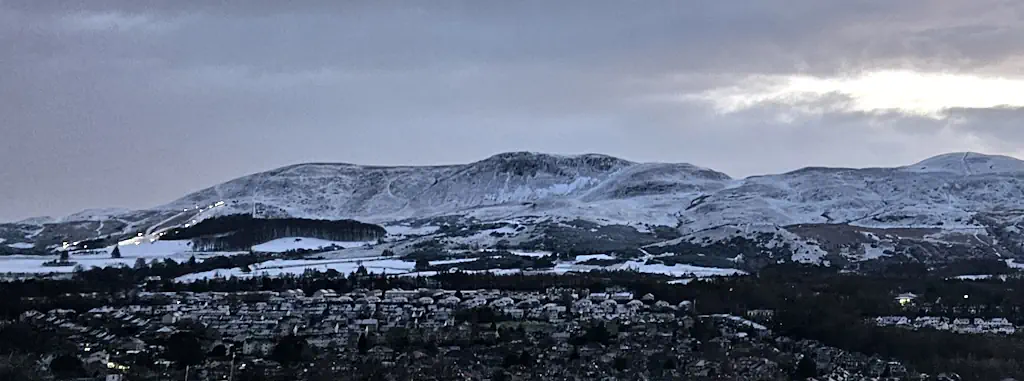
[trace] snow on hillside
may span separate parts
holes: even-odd
[[[648,264],[638,261],[627,261],[619,268],[623,270],[632,270],[640,272],[667,275],[678,277],[704,277],[725,276],[746,275],[747,273],[743,271],[735,269],[705,267],[679,264],[669,266],[662,264]]]
[[[963,175],[972,175],[1006,173],[1024,173],[1024,161],[1012,157],[996,155],[987,155],[970,152],[942,154],[900,169],[905,171],[922,173],[935,172],[945,172]]]
[[[34,225],[41,225],[49,223],[53,223],[58,221],[58,219],[50,216],[39,216],[35,217],[31,217],[22,220],[14,222],[17,224]]]
[[[374,243],[372,242],[359,242],[333,241],[314,238],[302,237],[287,237],[277,239],[253,246],[252,249],[255,252],[280,253],[295,250],[317,250],[332,247],[347,248],[359,247]]]
[[[411,272],[415,266],[414,262],[378,257],[366,258],[334,260],[292,260],[278,259],[260,263],[251,267],[251,271],[247,272],[237,268],[215,270],[185,275],[175,280],[181,282],[188,282],[196,280],[221,277],[226,278],[231,276],[242,278],[267,276],[272,277],[286,275],[300,275],[309,270],[324,272],[335,270],[345,274],[355,272],[359,266],[364,266],[371,273],[401,274]]]
[[[594,254],[592,255],[577,255],[574,259],[578,262],[586,262],[592,260],[612,260],[616,258],[606,254]]]
[[[734,180],[723,174],[687,164],[634,163],[601,155],[562,156],[511,152],[462,166],[416,167],[374,167],[345,164],[301,164],[244,177],[197,192],[157,209],[178,211],[224,201],[224,207],[199,218],[234,213],[252,213],[256,202],[256,215],[338,219],[353,218],[373,223],[457,213],[486,220],[530,215],[577,217],[622,224],[641,223],[673,226],[681,219],[688,229],[696,230],[728,223],[777,224],[872,221],[868,217],[906,211],[916,205],[919,213],[942,215],[937,219],[919,221],[933,224],[964,217],[967,211],[981,209],[1000,203],[1022,204],[1014,199],[1000,196],[1021,193],[1019,183],[999,184],[999,179],[949,179],[949,173],[1008,175],[1024,173],[1024,164],[1014,158],[973,154],[952,154],[937,156],[914,165],[892,169],[844,169],[812,168],[781,174]],[[64,220],[100,218],[115,215],[117,210],[93,210],[70,216]]]
[[[941,155],[904,167],[855,169],[810,167],[786,173],[733,179],[722,173],[689,164],[638,163],[596,154],[566,156],[513,151],[465,165],[388,167],[322,163],[300,164],[246,176],[205,189],[151,210],[96,209],[65,217],[59,221],[115,219],[128,225],[127,233],[143,227],[147,234],[220,215],[242,213],[264,218],[293,217],[324,219],[353,219],[385,225],[391,241],[436,233],[441,217],[456,217],[480,222],[511,221],[524,225],[580,219],[602,225],[627,225],[647,233],[651,225],[676,227],[684,234],[698,234],[727,227],[737,228],[716,236],[721,239],[750,234],[752,230],[768,231],[796,249],[792,259],[820,264],[825,253],[815,245],[786,231],[787,226],[802,224],[841,224],[877,228],[925,228],[965,234],[987,235],[979,214],[992,214],[1011,221],[1024,212],[1024,162],[1010,157],[963,153]],[[533,234],[530,228],[521,233],[496,231],[454,240],[468,244],[495,245],[500,234]],[[88,229],[69,229],[82,236],[73,240],[94,238]],[[865,251],[864,258],[881,257],[876,250]]]
[[[511,254],[520,256],[536,258],[548,256],[553,253],[546,251],[528,251],[514,250],[510,250]]]
[[[435,233],[440,227],[438,226],[422,226],[414,227],[407,225],[383,225],[388,234],[392,236],[421,236]]]
[[[639,164],[601,155],[560,156],[529,153],[507,153],[462,166],[414,167],[375,167],[346,164],[304,164],[282,168],[237,179],[201,191],[161,207],[171,210],[223,200],[227,203],[224,213],[251,213],[256,200],[256,215],[335,219],[352,218],[369,222],[383,222],[456,213],[471,213],[483,206],[507,205],[522,207],[517,213],[526,215],[530,206],[521,204],[549,200],[580,200],[584,202],[625,198],[647,194],[663,194],[667,191],[684,190],[691,193],[721,188],[720,182],[729,178],[723,174],[686,164]],[[611,217],[621,220],[657,219],[670,224],[669,213],[644,211],[631,215],[637,205],[626,203],[621,205],[607,204]],[[565,214],[576,215],[578,211],[568,210]],[[550,212],[558,213],[557,207]]]
[[[182,250],[180,246],[170,245],[157,245],[150,247],[155,250],[134,249],[126,246],[121,246],[122,258],[111,258],[108,250],[100,250],[96,252],[85,254],[76,253],[70,256],[70,261],[84,269],[125,266],[132,267],[140,257],[148,262],[170,259],[180,263],[186,262],[193,257],[200,262],[206,258],[215,256],[236,254],[229,252],[205,252],[199,253]],[[0,256],[0,274],[8,273],[17,274],[39,274],[68,273],[73,272],[76,266],[62,266],[58,267],[44,266],[44,262],[55,259],[55,257],[46,257],[22,255]]]
[[[300,164],[243,177],[195,193],[155,209],[167,213],[223,202],[223,208],[200,214],[199,218],[236,213],[254,213],[258,216],[358,220],[377,223],[452,214],[466,215],[485,220],[536,215],[576,217],[608,223],[674,225],[681,221],[687,229],[694,231],[723,224],[872,223],[872,218],[904,213],[923,215],[915,223],[932,224],[952,222],[978,210],[1009,207],[1024,208],[1024,162],[1010,157],[963,153],[940,155],[906,167],[855,169],[831,168],[808,168],[787,173],[735,180],[721,173],[688,164],[636,163],[601,155],[560,156],[521,152],[502,154],[470,164],[426,167],[379,167],[348,164]],[[120,218],[131,214],[117,209],[98,209],[78,213],[61,220]]]
[[[87,209],[61,218],[54,222],[92,221],[101,221],[109,219],[132,212],[128,209],[120,208],[98,208],[94,209]]]
[[[575,261],[560,262],[550,271],[559,274],[571,272],[586,272],[594,270],[623,271],[633,271],[644,273],[666,275],[685,279],[746,275],[747,273],[737,269],[708,267],[678,264],[671,266],[660,264],[649,264],[642,260],[627,261],[623,263],[607,266],[586,265],[581,263],[591,259],[614,259],[614,257],[602,255],[590,255],[586,256],[578,256]]]
[[[175,280],[181,282],[189,282],[201,279],[237,277],[241,278],[266,276],[271,277],[286,275],[300,275],[309,270],[324,272],[335,270],[345,274],[354,272],[362,265],[370,273],[402,274],[410,276],[430,276],[438,274],[433,271],[415,272],[415,262],[379,256],[370,257],[335,259],[301,259],[297,260],[277,259],[260,263],[252,266],[250,271],[246,272],[238,268],[215,270],[185,275]],[[531,270],[530,273],[553,273],[562,274],[570,272],[585,272],[599,269],[613,271],[623,270],[690,278],[701,278],[746,275],[743,271],[735,269],[680,265],[669,266],[658,264],[647,264],[643,261],[636,260],[603,267],[579,264],[590,259],[615,259],[612,255],[580,255],[571,261],[559,261],[554,268],[545,270]],[[513,274],[523,272],[518,269],[489,269],[487,270],[465,270],[469,273],[478,273]],[[477,258],[458,258],[432,261],[431,265],[466,263],[477,260]],[[539,253],[519,252],[531,256]]]
[[[153,257],[166,257],[193,252],[190,241],[184,241],[158,240],[154,242],[142,241],[137,241],[131,244],[118,244],[121,256],[133,258],[140,257],[146,258]],[[105,250],[109,252],[113,250],[113,245]]]
[[[776,225],[756,224],[741,224],[736,226],[724,225],[688,233],[677,239],[660,242],[646,246],[646,248],[662,247],[670,247],[685,242],[700,244],[718,242],[740,237],[752,240],[757,239],[759,235],[765,234],[772,238],[768,242],[762,242],[763,248],[770,249],[785,247],[790,247],[790,260],[803,263],[824,264],[823,258],[828,254],[814,242],[801,237]],[[741,253],[730,253],[729,255],[738,255]]]
[[[43,266],[43,263],[53,259],[36,256],[24,256],[17,255],[13,256],[6,256],[0,259],[0,273],[25,274],[70,273],[74,271],[74,266],[53,267]],[[135,260],[115,260],[108,257],[103,259],[78,261],[78,257],[73,260],[84,267],[102,267],[122,265],[131,266]]]

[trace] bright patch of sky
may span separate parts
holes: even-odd
[[[939,119],[950,117],[948,110],[962,108],[1024,107],[1024,78],[999,77],[968,74],[919,72],[904,70],[881,70],[840,77],[819,77],[799,75],[777,76],[753,76],[733,86],[716,88],[694,95],[685,95],[683,99],[709,101],[722,113],[731,113],[768,104],[781,104],[797,107],[809,112],[841,111],[856,112],[896,112]]]

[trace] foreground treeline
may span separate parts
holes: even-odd
[[[694,301],[698,313],[726,313],[741,315],[751,309],[771,309],[777,311],[770,327],[784,335],[799,339],[813,339],[842,349],[898,359],[917,371],[929,373],[955,372],[968,379],[988,380],[1024,375],[1024,340],[1009,336],[959,334],[929,330],[916,331],[874,326],[868,318],[887,315],[1005,318],[1016,324],[1024,324],[1024,315],[1020,306],[1024,305],[1024,279],[1012,276],[978,281],[949,280],[935,274],[920,275],[914,271],[894,271],[881,275],[842,274],[833,269],[796,265],[773,265],[753,276],[695,281],[685,285],[668,284],[665,277],[631,272],[594,272],[583,274],[522,274],[502,276],[453,272],[426,278],[395,277],[373,274],[363,269],[353,274],[310,272],[297,276],[214,279],[185,283],[171,282],[174,275],[215,266],[243,267],[260,257],[244,255],[199,263],[167,264],[160,262],[134,268],[92,270],[79,273],[71,280],[25,280],[0,284],[0,291],[9,296],[0,300],[0,311],[9,318],[28,309],[67,308],[81,310],[103,305],[116,305],[132,298],[135,291],[185,291],[202,292],[275,291],[301,289],[308,295],[325,288],[345,292],[358,288],[390,289],[395,288],[439,287],[449,289],[493,289],[542,291],[552,287],[579,288],[602,291],[609,287],[626,287],[639,295],[650,293],[673,304],[685,300]],[[906,308],[894,303],[893,296],[902,292],[913,292],[920,295],[916,305]],[[79,292],[99,292],[96,297],[82,297]],[[163,280],[142,282],[158,273]]]
[[[686,285],[672,285],[657,277],[625,272],[588,274],[579,276],[524,275],[500,276],[454,273],[436,277],[445,288],[491,288],[541,291],[549,287],[574,287],[601,290],[609,286],[625,286],[639,294],[652,293],[659,299],[674,303],[692,299],[699,313],[727,313],[741,315],[752,309],[771,309],[777,312],[771,328],[793,338],[817,340],[842,349],[897,359],[910,365],[918,371],[933,374],[955,371],[966,379],[987,380],[1024,376],[1024,340],[1014,336],[972,335],[930,330],[915,331],[874,325],[867,319],[884,315],[1006,318],[1016,324],[1024,324],[1024,294],[1017,291],[1024,289],[1024,279],[1010,277],[1005,280],[963,281],[948,280],[940,276],[871,275],[841,274],[831,269],[796,265],[781,265],[767,268],[756,276],[696,281]],[[905,291],[921,294],[919,305],[905,308],[894,302],[893,295]]]
[[[43,311],[55,308],[62,308],[82,311],[116,302],[118,297],[126,295],[143,287],[159,288],[163,284],[173,284],[175,278],[188,274],[213,270],[239,268],[248,269],[251,265],[278,257],[270,254],[237,254],[239,255],[207,257],[198,262],[194,257],[180,263],[170,259],[147,261],[140,258],[132,267],[105,267],[76,272],[72,279],[38,279],[34,278],[0,281],[0,295],[8,296],[0,299],[0,319],[11,319],[26,311],[33,309]],[[91,298],[83,298],[80,294],[97,294]]]
[[[191,239],[196,250],[217,251],[249,250],[250,246],[285,237],[305,237],[339,241],[369,241],[376,240],[386,235],[386,230],[380,226],[352,220],[320,220],[291,218],[269,219],[254,219],[248,215],[230,215],[204,220],[193,226],[169,232],[163,239],[176,240]]]

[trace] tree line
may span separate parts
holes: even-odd
[[[292,237],[306,237],[340,241],[370,241],[379,239],[388,233],[382,226],[351,220],[321,220],[294,218],[255,219],[248,215],[229,215],[204,220],[192,226],[168,232],[162,239],[177,240],[192,239],[194,247],[200,250],[216,251],[221,250],[248,250],[251,246],[279,238]]]

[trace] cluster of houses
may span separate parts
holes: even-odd
[[[322,354],[329,353],[327,366],[340,374],[356,374],[367,363],[393,370],[426,373],[456,369],[458,377],[489,378],[500,372],[511,372],[527,379],[600,379],[642,372],[647,377],[670,379],[725,376],[735,379],[763,379],[767,376],[784,376],[801,356],[812,355],[822,373],[851,371],[855,374],[877,374],[888,363],[806,341],[792,342],[776,336],[763,324],[772,321],[773,310],[750,310],[743,317],[732,315],[698,315],[691,302],[672,303],[618,289],[601,292],[555,288],[541,291],[414,289],[369,290],[359,289],[343,293],[325,289],[308,294],[300,290],[226,293],[138,293],[130,303],[100,307],[78,314],[68,310],[23,313],[22,320],[56,332],[78,346],[78,356],[92,368],[104,369],[113,377],[137,368],[136,358],[149,357],[166,372],[173,368],[161,344],[177,332],[201,327],[205,331],[216,332],[214,342],[205,344],[205,351],[221,345],[238,356],[241,363],[212,361],[192,370],[206,379],[219,379],[235,372],[270,363],[276,346],[287,336],[299,337]],[[412,350],[389,347],[392,330],[438,345],[429,356],[422,347]],[[615,339],[610,342],[581,341],[599,324]],[[538,366],[507,368],[508,354],[524,354]],[[357,343],[362,336],[373,337],[369,350],[357,350]],[[476,314],[485,314],[498,324],[474,322]],[[705,327],[701,342],[689,333],[697,326]],[[276,368],[260,368],[262,372],[274,372]]]
[[[307,296],[303,291],[222,293],[141,293],[137,304],[95,308],[76,318],[71,311],[51,311],[45,314],[33,311],[26,313],[23,319],[44,319],[38,323],[66,328],[80,345],[82,351],[100,352],[99,348],[111,348],[100,361],[110,362],[108,353],[147,350],[147,345],[137,337],[168,337],[182,324],[197,323],[219,333],[223,344],[246,355],[261,356],[269,354],[279,337],[290,335],[302,337],[312,346],[322,348],[348,347],[359,335],[368,332],[385,332],[394,328],[410,328],[433,331],[456,325],[456,312],[486,307],[504,319],[540,321],[553,324],[567,324],[569,320],[642,321],[646,313],[670,315],[691,309],[690,302],[671,304],[648,294],[636,299],[631,292],[590,293],[586,291],[553,289],[546,292],[528,292],[489,290],[467,290],[459,291],[432,289],[400,290],[356,290],[342,294],[324,289]],[[88,328],[78,324],[104,319],[107,326],[125,328],[141,333],[132,337],[118,337],[102,328]],[[91,324],[100,327],[105,324]]]
[[[116,360],[114,355],[131,355],[141,353],[148,348],[147,344],[138,338],[132,337],[119,336],[102,327],[98,327],[83,325],[81,320],[77,319],[74,311],[57,309],[43,313],[36,311],[29,311],[22,314],[21,320],[30,323],[46,327],[79,346],[79,357],[87,369],[107,370],[111,372],[104,380],[111,381],[121,381],[121,376],[117,371],[126,371],[130,366]],[[142,322],[133,318],[127,318],[123,312],[110,317],[117,319],[122,319],[129,324],[141,324]]]
[[[926,316],[912,318],[901,316],[883,316],[874,319],[874,323],[880,326],[889,326],[913,329],[920,329],[924,328],[949,331],[967,334],[993,334],[1012,335],[1017,332],[1016,327],[1005,318],[994,318],[990,319],[976,318],[953,318]]]

